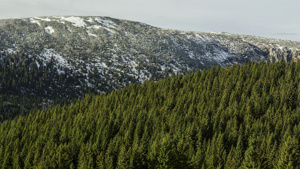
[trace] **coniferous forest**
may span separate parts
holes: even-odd
[[[281,61],[276,63],[269,62],[251,63],[244,65],[235,65],[224,68],[217,67],[207,70],[192,72],[185,75],[173,75],[167,79],[156,81],[147,81],[141,85],[134,84],[121,90],[95,96],[87,96],[83,99],[69,105],[59,106],[46,110],[41,110],[10,120],[3,121],[0,125],[0,168],[80,168],[84,169],[93,168],[231,168],[300,168],[300,62],[285,63]]]

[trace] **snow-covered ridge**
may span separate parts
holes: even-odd
[[[0,36],[0,38],[6,38],[9,43],[1,48],[2,55],[10,54],[19,56],[18,49],[28,52],[22,57],[29,57],[36,66],[40,67],[52,65],[55,71],[62,77],[68,74],[75,77],[81,82],[73,85],[82,88],[81,84],[86,84],[90,87],[94,87],[98,86],[97,91],[103,92],[111,86],[114,89],[124,87],[127,83],[138,82],[143,82],[151,78],[157,80],[160,78],[166,77],[172,73],[179,74],[195,69],[208,69],[212,66],[218,65],[222,67],[238,63],[242,64],[249,61],[259,61],[268,57],[278,59],[285,57],[291,60],[297,57],[294,51],[299,51],[300,45],[295,44],[293,47],[289,47],[290,42],[277,43],[268,40],[260,39],[225,33],[207,33],[167,30],[149,26],[141,23],[115,19],[107,17],[88,17],[65,16],[61,17],[42,17],[28,18],[23,20],[24,24],[18,25],[11,31],[10,28],[3,28],[5,32],[18,32],[10,36]],[[14,48],[11,42],[16,44],[19,48]],[[35,31],[28,31],[27,27],[31,29]],[[12,23],[17,24],[21,22],[12,22]],[[57,82],[58,86],[62,86]]]
[[[109,34],[111,34],[115,33],[115,30],[117,26],[113,21],[99,17],[88,17],[66,16],[63,16],[59,17],[39,17],[29,18],[30,23],[35,24],[36,24],[41,27],[43,26],[41,25],[45,25],[45,29],[44,27],[46,33],[50,34],[54,33],[54,29],[52,25],[47,22],[57,22],[61,24],[71,23],[71,26],[67,24],[67,29],[69,32],[73,32],[71,27],[73,26],[74,27],[86,29],[85,32],[86,32],[88,36],[97,37],[97,35],[91,32],[90,29],[103,29],[107,30]],[[44,23],[44,24],[41,23],[45,22]]]
[[[94,28],[100,27],[115,28],[116,26],[116,25],[113,21],[105,19],[103,19],[100,17],[92,17],[86,18],[82,17],[72,16],[64,17],[66,16],[63,16],[59,17],[39,17],[29,18],[30,22],[38,25],[41,26],[40,22],[57,22],[63,24],[64,24],[67,22],[71,23],[74,27],[90,27],[94,26]],[[92,26],[87,26],[90,25]]]

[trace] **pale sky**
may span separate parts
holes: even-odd
[[[65,15],[88,16],[107,16],[120,19],[126,19],[146,23],[157,27],[181,30],[189,31],[210,32],[224,32],[240,34],[252,35],[282,39],[293,40],[300,41],[300,0],[179,0],[101,0],[0,0],[0,19],[7,18],[19,18],[39,16],[60,16]]]

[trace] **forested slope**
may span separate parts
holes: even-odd
[[[39,111],[0,124],[0,168],[147,168],[299,168],[300,164],[299,148],[300,130],[300,95],[300,62],[285,63],[281,61],[276,63],[264,62],[230,66],[225,68],[215,67],[209,70],[198,71],[184,76],[180,75],[156,82],[148,81],[141,85],[132,85],[122,90],[93,97],[88,96],[69,106],[58,106],[52,109]]]

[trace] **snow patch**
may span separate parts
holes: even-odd
[[[199,43],[204,43],[205,39],[201,36],[197,34],[195,34],[195,40]]]
[[[112,27],[111,23],[113,23],[111,21],[107,20],[102,20],[102,24],[106,27]]]
[[[105,20],[100,18],[101,17],[96,17],[95,20],[99,23],[100,23],[104,26],[106,27],[115,28],[115,23],[109,20]]]
[[[61,20],[67,21],[72,23],[73,26],[78,27],[84,27],[86,25],[83,19],[83,18],[71,16],[72,17],[61,17]]]
[[[87,20],[86,21],[90,23],[94,22],[92,18],[90,18]]]
[[[223,33],[219,32],[217,32],[213,31],[209,33],[214,34],[218,34],[219,35]]]
[[[18,50],[17,49],[16,44],[13,44],[14,48],[9,48],[2,50],[0,50],[0,54],[5,53],[9,53],[9,54],[13,53],[16,54]],[[1,58],[1,54],[0,56]]]
[[[37,68],[41,67],[39,66],[41,65],[37,62],[39,61],[36,61]]]
[[[86,28],[90,29],[92,28],[97,29],[103,28],[109,32],[109,34],[114,33],[116,32],[108,28],[98,25],[93,25]]]
[[[165,71],[166,67],[165,65],[160,65],[161,70],[164,71]]]
[[[104,63],[102,61],[102,67],[107,68],[109,67]]]
[[[46,33],[50,34],[54,33],[54,29],[50,26],[48,26],[44,28]]]
[[[193,52],[191,50],[190,52],[189,50],[188,55],[191,59],[195,59],[195,56]]]
[[[93,25],[86,28],[91,29],[89,28],[99,29],[103,27],[99,25],[98,25]]]
[[[112,30],[107,28],[103,28],[105,29],[110,33],[108,34],[114,33],[116,32]]]
[[[214,58],[214,60],[219,61],[217,62],[222,62],[229,58],[231,55],[228,53],[219,49],[216,49],[216,54]]]
[[[12,48],[8,48],[6,51],[10,54],[12,53],[16,54],[16,50]]]
[[[72,32],[72,29],[71,31],[70,27],[67,26],[67,30],[70,32]]]
[[[45,61],[44,62],[44,66],[45,64],[45,62],[50,62],[52,58],[60,65],[64,67],[72,68],[73,67],[69,65],[67,60],[62,56],[63,55],[59,53],[54,51],[53,49],[44,49],[39,56],[40,56],[41,60]]]
[[[58,74],[60,75],[61,74],[65,74],[65,71],[58,69],[57,70]]]
[[[35,20],[32,18],[30,18],[30,23],[34,23],[39,25],[40,26],[42,25],[38,22],[40,21]]]
[[[90,33],[89,30],[86,30],[87,34],[90,36],[97,37],[97,35]]]

